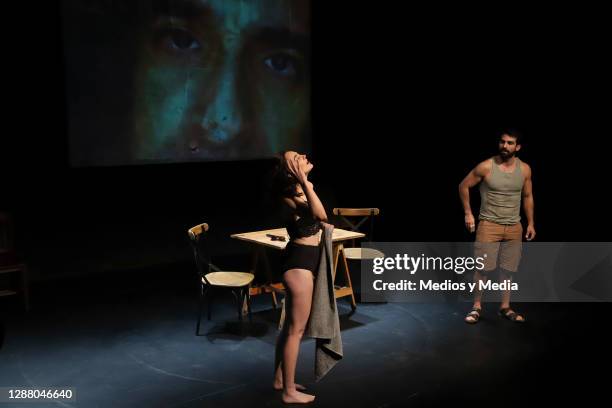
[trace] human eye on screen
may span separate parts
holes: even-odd
[[[201,59],[206,44],[204,43],[202,34],[199,30],[195,30],[193,26],[193,22],[185,18],[170,16],[162,16],[152,21],[150,35],[152,51],[160,57],[168,57],[188,61],[195,63]]]
[[[295,79],[300,76],[302,68],[302,58],[296,51],[290,50],[279,50],[268,54],[263,58],[263,63],[266,68],[271,74],[281,78],[291,79]]]
[[[178,55],[188,55],[198,53],[202,48],[202,44],[190,30],[184,28],[168,26],[159,28],[156,31],[154,39],[154,44],[157,50],[171,54]]]

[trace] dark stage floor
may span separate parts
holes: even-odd
[[[212,321],[203,326],[208,335],[195,337],[195,299],[185,282],[175,283],[168,271],[163,274],[136,274],[120,283],[98,279],[33,287],[33,311],[25,315],[18,312],[18,304],[4,304],[6,319],[6,338],[0,353],[0,386],[23,387],[71,386],[76,389],[77,401],[73,403],[15,404],[19,407],[269,407],[282,406],[279,393],[271,389],[273,353],[278,312],[271,309],[269,298],[261,296],[254,299],[254,324],[239,325],[230,297],[218,299]],[[610,336],[607,330],[612,310],[608,304],[525,304],[516,306],[529,320],[524,326],[500,319],[495,313],[497,305],[488,303],[482,322],[475,326],[464,324],[463,317],[467,304],[361,304],[352,316],[346,301],[340,301],[342,333],[345,357],[321,383],[313,383],[314,342],[310,338],[304,341],[298,367],[298,379],[318,396],[313,406],[337,407],[474,406],[533,406],[536,400],[547,406],[572,400],[585,403],[603,394],[606,375],[596,374],[597,369],[605,370],[609,355]]]

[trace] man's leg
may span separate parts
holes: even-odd
[[[476,286],[474,290],[474,295],[473,308],[481,309],[481,302],[483,294],[483,290],[479,289],[481,284],[485,284],[488,280],[488,276],[490,273],[490,271],[485,271],[481,272],[475,271],[474,276],[474,283],[476,283]]]
[[[502,315],[510,320],[517,322],[524,322],[525,320],[524,316],[515,312],[510,306],[510,299],[511,293],[510,289],[508,289],[503,291],[502,296],[500,307],[500,312]],[[511,272],[504,269],[505,268],[500,268],[500,279],[503,281],[512,281],[513,275],[516,272]]]
[[[508,288],[508,290],[503,290],[501,300],[500,309],[510,308],[510,300],[511,292]],[[512,281],[513,272],[508,271],[503,268],[500,268],[500,280],[503,281]]]
[[[481,303],[483,294],[483,290],[481,290],[480,286],[488,281],[489,275],[492,271],[487,271],[483,270],[482,272],[475,270],[473,282],[476,283],[474,291],[474,297],[472,309],[465,318],[465,322],[470,323],[477,323],[480,317],[480,312],[482,308]]]
[[[501,238],[499,225],[486,221],[480,221],[476,233],[476,239],[474,248],[476,257],[484,258],[484,266],[483,271],[474,270],[474,282],[476,285],[474,292],[474,300],[472,310],[465,318],[466,323],[476,323],[479,318],[479,312],[483,306],[481,305],[483,293],[480,286],[488,281],[488,274],[496,269],[497,263],[497,259],[499,248],[499,242]]]
[[[505,227],[504,241],[501,245],[499,259],[500,257],[500,281],[505,281],[512,282],[513,276],[518,269],[520,262],[522,251],[522,225],[519,223],[514,225]],[[509,288],[503,291],[500,306],[500,310],[503,315],[511,320],[518,322],[524,321],[524,317],[514,312],[510,307],[511,290]]]

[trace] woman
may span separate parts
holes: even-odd
[[[313,401],[316,397],[302,392],[305,388],[295,382],[295,372],[300,343],[310,315],[315,275],[319,261],[322,223],[327,221],[326,212],[311,183],[307,177],[313,167],[306,156],[293,151],[288,151],[281,154],[275,179],[277,191],[282,198],[283,204],[291,213],[287,226],[290,239],[285,250],[283,264],[283,282],[286,289],[285,308],[285,322],[277,341],[275,356],[275,370],[274,389],[283,390],[282,399],[284,403],[308,403]]]

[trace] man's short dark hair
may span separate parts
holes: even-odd
[[[517,145],[522,144],[524,138],[521,132],[516,129],[512,128],[505,128],[500,131],[498,135],[498,140],[499,138],[500,140],[503,135],[507,135],[512,137],[516,139],[516,143]]]

